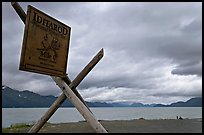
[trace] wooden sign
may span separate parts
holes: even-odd
[[[17,2],[10,2],[22,20],[26,25],[24,35],[23,45],[21,55],[21,59],[19,69],[22,70],[33,72],[58,76],[63,76],[61,77],[57,77],[51,76],[52,78],[60,88],[63,92],[50,107],[43,117],[36,123],[33,126],[29,131],[29,133],[35,133],[39,131],[46,122],[54,113],[60,106],[64,102],[66,98],[69,98],[73,104],[81,114],[96,132],[103,133],[107,133],[106,129],[102,126],[100,122],[96,119],[91,111],[75,88],[93,68],[103,56],[103,48],[79,74],[71,83],[70,79],[65,74],[64,69],[66,72],[66,63],[63,71],[64,63],[63,58],[67,59],[68,58],[63,56],[68,55],[68,50],[70,34],[70,27],[63,24],[52,18],[38,10],[28,5],[27,17],[23,10]],[[61,48],[65,49],[64,52]],[[68,40],[65,38],[68,37]],[[42,38],[42,40],[39,39]]]
[[[22,48],[20,64],[19,69],[25,71],[33,72],[43,74],[61,77],[64,77],[66,74],[67,63],[69,47],[70,36],[71,28],[68,26],[49,16],[35,8],[29,5],[28,6],[28,7],[25,26],[23,43]]]

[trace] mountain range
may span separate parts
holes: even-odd
[[[23,91],[21,91],[15,90],[7,86],[3,85],[2,88],[2,108],[35,108],[46,107],[50,107],[52,104],[57,98],[57,97],[51,95],[49,96],[43,96],[33,92],[27,90]],[[137,103],[133,103],[129,104],[124,102],[116,103],[96,102],[86,102],[89,107],[202,107],[202,97],[194,97],[196,98],[192,98],[185,102],[181,101],[173,103],[169,105],[159,104],[149,104]],[[60,106],[63,107],[74,107],[72,103],[67,100]]]

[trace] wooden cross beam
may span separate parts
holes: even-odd
[[[41,128],[46,122],[54,113],[60,106],[65,100],[67,98],[69,98],[73,104],[74,104],[77,109],[87,121],[96,132],[103,133],[107,133],[107,132],[103,126],[98,121],[94,116],[93,114],[81,96],[75,88],[79,85],[79,84],[91,70],[98,62],[103,56],[103,50],[102,48],[99,52],[92,60],[79,74],[73,81],[72,83],[68,77],[63,78],[51,76],[52,78],[57,84],[61,89],[63,92],[51,106],[47,112],[45,114],[29,131],[29,133],[34,133],[38,132]],[[25,25],[26,18],[26,14],[17,2],[11,2],[11,3],[13,7],[24,23]]]
[[[53,81],[54,80],[64,93],[71,101],[75,106],[77,109],[81,114],[87,121],[91,126],[97,133],[107,133],[107,132],[103,126],[101,124],[87,108],[77,97],[66,83],[59,77],[52,77]]]
[[[66,78],[62,78],[66,83],[68,85],[81,101],[88,109],[91,113],[91,111],[88,106],[83,99],[76,89],[76,87],[85,77],[101,59],[103,56],[103,49],[101,49],[98,53],[88,64],[78,75],[71,83],[70,79],[68,77]],[[29,130],[29,133],[35,133],[39,131],[42,127],[49,119],[55,112],[65,100],[67,98],[64,92],[63,92],[50,107],[47,111],[40,119],[37,123],[35,123],[33,127]]]

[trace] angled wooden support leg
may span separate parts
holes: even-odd
[[[97,54],[87,65],[79,74],[71,83],[70,79],[68,77],[64,78],[62,78],[73,91],[81,101],[88,109],[91,113],[91,111],[88,106],[83,99],[76,89],[76,87],[85,77],[93,68],[101,59],[102,58],[104,53],[102,48]],[[50,107],[45,114],[41,117],[39,121],[37,121],[29,131],[29,133],[35,133],[39,131],[42,127],[49,119],[55,112],[65,100],[66,98],[65,94],[63,92]]]
[[[57,84],[63,92],[69,99],[81,114],[85,119],[97,133],[107,133],[107,132],[103,126],[101,124],[94,116],[81,101],[74,93],[70,88],[62,79],[63,78],[57,77],[52,77],[52,78]]]
[[[84,105],[88,107],[88,106],[81,96],[76,89],[75,85],[77,85],[72,82],[71,84],[71,81],[68,76],[65,78],[61,78],[68,84],[66,85],[70,85],[69,86],[76,95],[84,104]],[[88,108],[90,111],[90,112],[92,111]],[[76,76],[75,81],[77,78]],[[85,74],[84,78],[86,76]],[[63,95],[63,94],[64,93],[60,94]],[[80,83],[79,81],[78,83]],[[74,81],[74,80],[73,79],[73,81]],[[66,97],[65,98],[66,100]],[[62,101],[62,103],[63,103],[63,102]]]
[[[96,55],[87,65],[77,76],[72,82],[70,80],[68,77],[64,78],[62,78],[69,86],[73,91],[80,100],[88,107],[88,106],[81,96],[75,88],[76,88],[85,77],[94,67],[101,59],[104,55],[103,47]],[[69,85],[70,81],[72,83]],[[89,108],[88,109],[91,111]]]

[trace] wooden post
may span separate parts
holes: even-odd
[[[64,87],[62,87],[64,91],[63,94],[60,95],[50,108],[40,120],[30,129],[29,133],[36,132],[38,132],[40,129],[45,123],[54,113],[60,106],[65,100],[67,96],[75,106],[82,115],[96,131],[97,132],[107,133],[107,132],[103,126],[97,121],[84,101],[82,97],[80,95],[75,88],[76,88],[79,84],[90,71],[98,62],[103,56],[103,49],[102,49],[97,57],[93,57],[95,58],[83,69],[84,72],[80,72],[80,73],[76,78],[70,85],[73,87],[75,86],[75,87],[73,90],[63,81],[63,78],[56,77],[52,77],[54,81],[56,78],[56,82],[60,82],[57,85],[62,84],[66,86]],[[24,24],[25,24],[26,18],[26,14],[17,2],[11,2],[12,5],[15,10],[20,17]],[[68,77],[66,78],[64,78],[64,79],[67,83],[71,83],[68,81],[70,81]],[[87,73],[85,73],[86,70]],[[65,91],[64,89],[66,87]]]
[[[90,110],[91,113],[91,111],[86,103],[82,97],[81,96],[78,92],[75,86],[76,84],[73,84],[67,75],[66,78],[62,78],[65,81],[65,83],[67,83],[67,85],[69,85],[69,86],[76,95],[83,102],[85,106],[87,106],[88,109]],[[88,73],[83,77],[84,79],[86,75],[87,75]],[[79,79],[77,77],[73,81],[77,79]],[[81,72],[86,72],[86,71],[81,71]],[[61,95],[64,94],[63,92]],[[66,99],[66,96],[65,96],[65,99]],[[77,82],[80,83],[80,82]],[[79,80],[80,81],[80,80]]]
[[[94,58],[85,68],[87,73],[79,73],[81,74],[77,76],[74,81],[71,85],[70,87],[73,88],[74,92],[83,103],[88,107],[84,100],[83,99],[80,95],[77,90],[74,89],[78,86],[78,85],[84,78],[86,74],[88,74],[90,71],[98,62],[103,56],[103,49],[101,49],[101,50]],[[20,17],[24,24],[25,24],[26,18],[26,14],[17,2],[11,2],[12,5],[15,10]],[[69,85],[71,82],[69,78],[67,77],[62,79]],[[85,72],[84,69],[83,71]],[[83,74],[84,76],[82,76]]]
[[[74,93],[70,88],[62,79],[63,78],[57,77],[52,77],[52,78],[57,84],[63,92],[69,99],[81,114],[87,121],[91,126],[97,133],[107,133],[107,132],[103,126],[98,121],[94,116],[81,101]]]
[[[103,49],[101,49],[97,54],[87,65],[71,83],[70,79],[68,77],[64,78],[62,78],[73,91],[82,102],[88,109],[91,113],[91,111],[88,106],[83,99],[76,89],[76,87],[85,77],[96,64],[100,61],[103,56]],[[41,117],[39,121],[37,121],[29,131],[29,133],[37,133],[42,127],[49,119],[55,112],[65,100],[67,98],[63,92],[50,107],[45,114]]]
[[[23,22],[25,23],[26,21],[26,14],[17,2],[11,2],[12,5],[15,10],[20,17]]]
[[[80,100],[88,107],[88,106],[83,99],[76,89],[75,89],[85,77],[94,67],[101,59],[104,55],[103,47],[96,55],[86,66],[77,76],[71,83],[70,85],[69,85],[70,81],[71,80],[67,77],[65,78],[61,78],[65,81],[73,91]]]
[[[99,52],[86,67],[82,70],[84,72],[80,72],[80,74],[75,78],[76,79],[72,81],[74,81],[71,85],[70,87],[72,88],[73,87],[74,92],[83,103],[88,107],[86,103],[84,101],[80,94],[79,94],[77,90],[75,90],[75,89],[82,80],[84,79],[85,75],[87,75],[92,69],[99,61],[103,56],[103,47]],[[24,24],[25,24],[26,18],[26,14],[18,3],[19,2],[11,2],[11,4],[17,13],[20,17]],[[71,81],[70,80],[68,77],[63,78],[63,80],[69,85]]]

